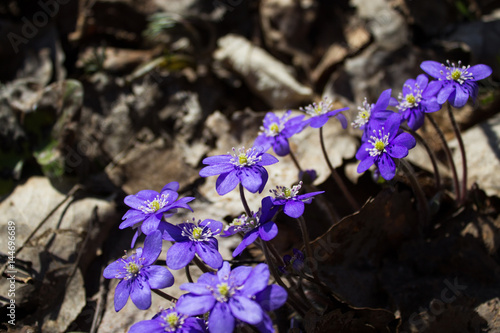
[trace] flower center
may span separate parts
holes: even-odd
[[[400,101],[397,107],[399,111],[405,111],[408,109],[413,108],[418,106],[422,99],[422,91],[417,83],[415,83],[413,87],[409,85],[405,85],[405,88],[409,89],[410,92],[405,95],[404,97],[402,93],[400,93],[398,97]]]
[[[177,326],[179,323],[179,317],[177,313],[176,312],[172,312],[167,315],[166,320],[167,324],[173,329],[173,328],[177,328]]]
[[[251,148],[246,151],[245,151],[244,147],[237,149],[233,148],[233,156],[230,161],[233,165],[240,167],[251,166],[261,161],[262,160],[262,156],[260,156],[260,152],[255,148]]]
[[[416,100],[415,96],[412,95],[414,94],[408,94],[406,97],[406,101],[410,104],[414,104]]]
[[[240,153],[238,156],[238,161],[240,165],[246,164],[248,161],[248,159],[245,153]]]
[[[362,106],[357,107],[359,111],[356,118],[351,124],[354,128],[358,128],[368,123],[371,115],[371,111],[373,106],[367,102],[367,99],[365,98],[362,105]]]
[[[322,115],[334,109],[333,108],[332,102],[328,100],[328,97],[323,97],[325,98],[318,103],[313,103],[303,108],[304,107],[298,108],[302,111],[305,112],[312,117]]]
[[[195,227],[192,232],[192,234],[193,238],[198,239],[200,239],[202,236],[203,232],[203,228],[199,227]]]
[[[446,80],[452,80],[459,83],[459,84],[463,84],[466,80],[474,79],[472,73],[469,73],[468,70],[470,67],[470,65],[466,66],[461,65],[463,64],[459,60],[457,65],[456,65],[448,60],[447,61],[447,66],[443,65],[446,69]],[[441,71],[441,74],[444,75],[444,71]],[[438,80],[442,80],[441,78]]]
[[[161,195],[162,196],[158,195],[152,201],[146,200],[148,201],[144,202],[145,206],[140,206],[139,208],[143,213],[148,214],[154,213],[166,206],[168,203],[168,194],[163,194]]]
[[[270,132],[274,134],[274,136],[278,134],[279,134],[280,129],[278,124],[276,123],[272,123],[272,124],[269,128]]]
[[[389,132],[385,135],[383,135],[384,128],[382,126],[382,129],[378,131],[378,136],[376,130],[373,131],[375,135],[371,136],[369,141],[368,142],[372,144],[372,148],[367,148],[365,149],[369,152],[370,156],[375,157],[380,155],[385,152],[386,152],[386,147],[389,143]]]
[[[291,199],[297,196],[304,182],[300,181],[299,184],[295,185],[290,188],[283,186],[277,186],[276,189],[270,190],[270,192],[274,194],[276,200],[277,199]]]
[[[234,294],[234,290],[225,282],[222,282],[216,286],[218,294],[219,295],[214,295],[216,296],[216,300],[220,302],[227,302],[230,297]]]
[[[125,268],[128,274],[127,273],[127,277],[125,277],[125,279],[129,279],[136,276],[139,273],[142,266],[141,266],[134,262],[128,262]]]

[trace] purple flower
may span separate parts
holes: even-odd
[[[172,182],[165,185],[159,193],[152,190],[143,190],[134,195],[128,195],[124,200],[125,204],[131,208],[122,217],[123,221],[118,228],[123,229],[129,227],[138,229],[135,234],[132,241],[131,247],[133,247],[137,239],[141,232],[148,235],[157,230],[163,216],[167,217],[171,216],[176,212],[177,208],[184,208],[192,211],[191,207],[186,203],[193,201],[194,197],[185,197],[177,200],[178,196],[177,191],[180,185],[176,182]]]
[[[150,320],[146,320],[136,323],[130,328],[129,333],[142,333],[146,332],[151,333],[163,333],[167,332],[172,333],[203,333],[207,332],[206,325],[202,319],[185,315],[180,313],[174,308],[168,308],[170,309],[165,309],[158,313]]]
[[[176,225],[168,223],[162,224],[162,230],[164,228],[163,239],[176,242],[168,249],[166,261],[168,267],[175,270],[183,268],[193,259],[196,253],[206,263],[212,268],[217,269],[221,267],[223,262],[222,256],[218,251],[218,242],[214,236],[218,235],[222,231],[223,225],[221,222],[209,219],[197,222],[199,224],[187,222]]]
[[[301,106],[300,110],[306,112],[311,118],[307,119],[305,124],[310,126],[313,128],[319,128],[325,125],[329,118],[335,117],[339,120],[344,130],[347,126],[347,121],[346,117],[342,114],[340,112],[348,110],[350,108],[344,108],[336,110],[332,110],[333,108],[332,102],[329,101],[327,97],[326,97],[317,104],[313,103],[303,108]]]
[[[287,294],[284,288],[276,285],[267,286],[270,275],[268,265],[260,264],[253,268],[245,266],[237,267],[231,271],[229,263],[224,261],[222,268],[216,273],[203,273],[196,283],[185,283],[179,288],[190,292],[181,296],[178,301],[176,307],[179,312],[192,316],[210,312],[208,319],[208,328],[210,332],[232,332],[238,320],[258,327],[263,332],[273,332],[271,318],[264,312],[274,310],[280,307],[286,302]]]
[[[361,107],[357,107],[359,111],[355,120],[351,124],[354,128],[358,128],[364,131],[362,136],[362,140],[364,140],[370,136],[374,129],[378,128],[379,124],[384,122],[391,115],[395,112],[386,109],[389,105],[391,98],[391,89],[387,89],[381,93],[376,103],[374,104],[368,104],[366,97]]]
[[[356,154],[356,158],[361,161],[357,168],[358,174],[366,171],[371,165],[375,164],[379,170],[381,175],[384,179],[389,180],[394,177],[396,168],[393,158],[403,158],[408,155],[408,151],[416,145],[416,141],[411,134],[405,132],[401,133],[399,129],[401,118],[399,114],[394,113],[387,120],[378,130],[373,129],[373,134],[367,141],[363,142],[361,146]]]
[[[413,130],[417,130],[423,125],[425,118],[425,113],[430,113],[440,110],[441,106],[437,101],[435,96],[439,90],[440,86],[433,83],[437,81],[434,81],[429,84],[427,76],[422,74],[415,79],[409,79],[404,83],[402,91],[403,92],[398,95],[399,101],[391,97],[392,102],[396,105],[403,119],[407,121],[409,127]]]
[[[284,213],[289,216],[293,218],[297,218],[302,216],[305,207],[305,203],[310,204],[314,196],[318,194],[324,193],[324,191],[313,192],[300,195],[298,194],[303,184],[301,180],[298,185],[293,186],[289,188],[282,186],[277,186],[275,190],[270,190],[270,192],[274,194],[274,199],[272,199],[272,203],[276,206],[284,206]]]
[[[302,131],[304,124],[302,120],[304,115],[297,116],[290,119],[288,119],[291,113],[290,109],[280,118],[271,112],[267,113],[263,121],[263,126],[260,127],[260,131],[254,143],[254,147],[262,146],[262,151],[265,152],[272,146],[274,151],[278,156],[284,156],[290,153],[290,149],[288,139],[294,135]]]
[[[240,182],[246,189],[252,193],[261,193],[265,186],[268,179],[268,174],[266,170],[263,166],[270,165],[278,162],[277,158],[269,154],[263,152],[261,147],[251,148],[246,151],[242,147],[237,150],[233,147],[233,154],[221,155],[208,157],[203,160],[203,164],[209,165],[202,169],[199,173],[200,177],[205,177],[219,175],[216,184],[217,193],[222,196],[233,190]]]
[[[285,274],[287,274],[289,270],[296,272],[301,272],[304,267],[304,263],[305,257],[303,253],[299,250],[295,248],[293,248],[293,256],[287,255],[284,256],[283,259],[285,266],[283,267],[279,267],[280,271]]]
[[[480,64],[473,66],[462,66],[461,61],[456,65],[447,61],[447,65],[432,61],[424,61],[421,65],[422,70],[433,77],[438,79],[439,91],[437,95],[437,102],[442,105],[447,101],[454,107],[459,108],[464,106],[470,96],[474,101],[478,93],[478,85],[476,81],[483,79],[491,75],[492,70],[488,65]]]
[[[307,169],[305,170],[300,170],[299,173],[299,179],[307,184],[312,184],[317,178],[317,172],[313,169]]]
[[[162,248],[162,236],[160,231],[156,231],[145,238],[144,249],[138,248],[134,254],[129,257],[124,257],[108,265],[103,272],[103,276],[108,279],[116,278],[122,279],[118,284],[115,291],[114,299],[115,311],[119,311],[126,305],[129,295],[136,307],[142,310],[148,309],[151,305],[151,289],[160,289],[172,286],[174,282],[174,278],[167,268],[162,266],[152,265],[160,255]]]
[[[243,215],[233,221],[220,236],[225,237],[231,236],[239,232],[245,233],[244,234],[242,241],[233,252],[232,255],[234,257],[240,254],[247,246],[251,244],[259,237],[264,241],[268,241],[272,239],[277,235],[278,231],[277,225],[272,220],[272,219],[280,207],[274,206],[270,197],[265,197],[262,201],[262,206],[257,213],[255,213],[250,217]]]

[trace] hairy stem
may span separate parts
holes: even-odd
[[[243,185],[242,185],[240,181],[239,185],[240,197],[246,213],[247,215],[247,217],[251,217],[251,212],[245,197]]]
[[[418,133],[407,127],[403,128],[417,139],[416,140],[420,142],[424,147],[425,148],[427,153],[430,158],[433,167],[435,180],[435,185],[438,191],[439,190],[441,189],[441,179],[437,164],[437,160],[435,155],[434,153],[430,148],[426,141]]]
[[[444,138],[444,134],[441,130],[436,122],[430,114],[426,114],[427,117],[430,121],[437,133],[439,137],[442,142],[445,153],[452,173],[456,198],[457,202],[461,196],[460,195],[460,191],[458,178],[455,164],[453,160],[452,154],[445,137]]]
[[[331,163],[327,154],[324,141],[323,133],[323,129],[321,126],[319,130],[320,136],[320,141],[323,154],[334,180],[344,194],[346,198],[353,210],[358,211],[360,207],[356,200],[355,200],[337,172]]]
[[[154,293],[167,300],[171,302],[177,302],[177,298],[174,297],[161,291],[157,289],[151,289]]]
[[[424,226],[428,225],[430,214],[430,210],[424,193],[416,177],[413,169],[409,163],[405,160],[401,158],[400,163],[405,170],[405,172],[409,179],[417,199],[417,203],[419,207],[419,216],[421,224]]]
[[[466,154],[462,137],[460,130],[453,115],[452,108],[448,102],[448,107],[447,109],[449,117],[457,139],[460,151],[462,158],[462,180],[461,195],[459,199],[459,203],[463,205],[466,200],[467,196],[467,165]]]

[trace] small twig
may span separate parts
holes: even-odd
[[[157,289],[151,289],[154,293],[167,300],[174,303],[177,302],[177,298],[174,297],[161,291]]]

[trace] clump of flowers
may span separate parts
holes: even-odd
[[[362,173],[375,164],[383,178],[389,180],[395,176],[396,166],[394,159],[404,158],[408,155],[408,151],[416,145],[416,141],[411,134],[399,130],[401,119],[400,114],[392,114],[378,129],[374,129],[372,135],[365,141],[361,145],[355,157],[361,161],[357,169],[358,173]]]
[[[244,147],[237,150],[233,147],[233,154],[221,155],[209,157],[205,158],[202,162],[208,166],[204,167],[198,174],[202,177],[206,177],[219,175],[216,184],[217,193],[222,196],[233,190],[239,183],[251,193],[262,192],[268,180],[268,174],[264,166],[271,165],[277,163],[278,159],[270,154],[264,153],[261,147],[251,148],[245,151]]]
[[[439,92],[437,95],[437,102],[442,105],[447,101],[454,107],[459,108],[465,105],[469,98],[476,99],[478,92],[478,86],[477,81],[485,78],[491,75],[492,70],[489,66],[482,64],[475,65],[471,67],[470,65],[466,66],[462,65],[461,61],[458,61],[457,65],[448,61],[444,65],[435,61],[424,61],[421,65],[422,70],[431,76],[438,80],[439,87]]]
[[[232,332],[238,321],[254,325],[262,332],[273,332],[272,320],[266,313],[282,306],[288,297],[284,288],[276,285],[267,286],[270,275],[268,265],[259,263],[255,268],[241,266],[231,270],[229,263],[224,261],[222,268],[216,273],[203,273],[196,283],[188,283],[181,285],[181,289],[189,292],[179,298],[176,307],[179,312],[192,316],[210,313],[208,317],[208,328],[210,332]]]
[[[215,236],[219,234],[223,228],[223,224],[217,220],[207,219],[194,224],[194,218],[192,223],[188,221],[177,225],[166,223],[163,226],[164,230],[163,239],[176,242],[169,248],[167,255],[167,266],[175,270],[183,268],[191,262],[196,254],[207,264],[216,270],[222,266],[223,260],[221,255],[218,250],[218,242]]]
[[[302,130],[304,126],[303,119],[304,115],[297,116],[289,119],[291,112],[289,109],[281,118],[272,112],[268,112],[264,118],[263,124],[260,128],[260,131],[254,143],[254,147],[260,147],[264,152],[272,147],[275,153],[279,156],[287,156],[290,152],[290,148],[288,139]]]
[[[121,258],[107,266],[103,272],[103,276],[108,279],[116,278],[121,279],[117,286],[115,291],[114,302],[115,309],[118,313],[125,305],[129,297],[138,308],[142,310],[148,309],[151,305],[151,289],[160,289],[172,286],[174,282],[174,278],[167,268],[162,266],[153,265],[161,253],[162,247],[162,237],[160,231],[156,231],[145,238],[144,248],[138,248],[135,253],[128,257]]]

